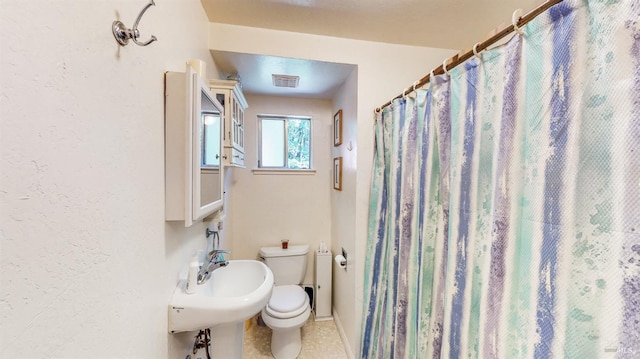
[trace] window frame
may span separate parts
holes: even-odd
[[[257,169],[262,170],[302,172],[314,170],[313,161],[313,123],[312,116],[294,115],[257,114],[258,126],[258,148]],[[284,166],[262,166],[262,119],[283,120],[284,122]],[[288,168],[288,120],[309,120],[309,168]]]

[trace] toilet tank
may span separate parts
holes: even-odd
[[[275,285],[291,285],[302,284],[305,277],[307,266],[309,245],[289,245],[287,250],[280,247],[261,247],[259,254],[260,258],[273,272]]]

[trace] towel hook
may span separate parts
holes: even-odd
[[[158,39],[155,36],[151,35],[151,37],[148,41],[144,42],[137,41],[140,35],[137,28],[140,21],[143,15],[151,6],[155,6],[154,0],[150,0],[150,1],[142,10],[138,16],[133,26],[133,28],[129,29],[120,21],[117,20],[112,23],[112,30],[113,34],[117,41],[121,46],[126,46],[130,38],[134,43],[140,46],[146,46]]]

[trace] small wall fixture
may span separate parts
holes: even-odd
[[[154,0],[150,0],[149,4],[144,7],[138,16],[132,28],[130,29],[125,26],[122,22],[117,20],[112,23],[112,30],[113,34],[117,41],[121,46],[126,46],[130,38],[134,43],[140,46],[146,46],[158,39],[155,36],[151,35],[151,37],[148,41],[144,42],[138,41],[139,36],[139,32],[137,28],[141,18],[148,8],[155,5]]]

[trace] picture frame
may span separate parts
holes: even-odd
[[[342,157],[337,157],[333,159],[333,188],[336,190],[341,191],[342,189]]]
[[[334,147],[341,145],[343,140],[342,117],[342,109],[339,109],[334,116],[333,122],[334,138]]]

